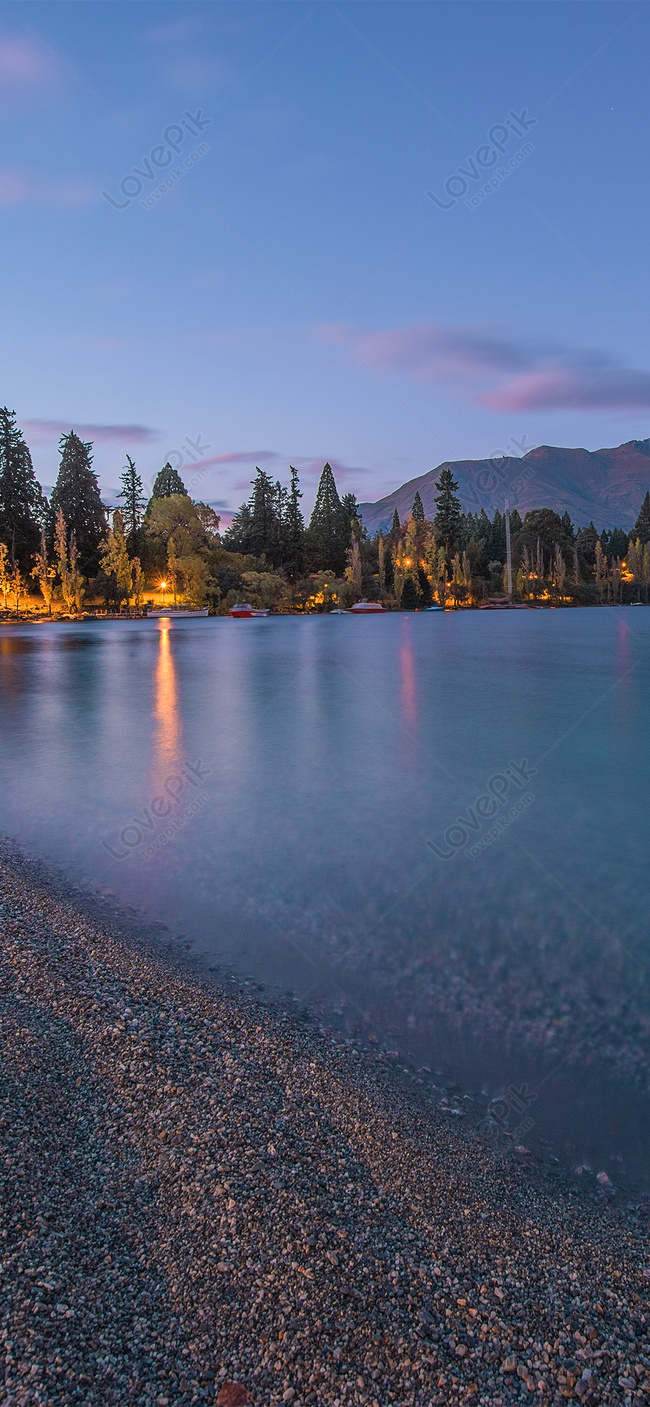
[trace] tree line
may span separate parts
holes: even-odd
[[[452,469],[442,468],[437,483],[433,519],[426,518],[419,491],[403,524],[395,511],[389,531],[368,535],[354,493],[339,495],[331,466],[325,463],[308,525],[303,519],[298,471],[290,465],[288,487],[257,468],[250,498],[238,509],[229,528],[221,535],[219,517],[210,505],[192,500],[178,472],[166,463],[158,474],[148,501],[134,460],[128,455],[121,475],[120,506],[111,511],[103,504],[92,464],[92,446],[72,430],[60,438],[60,469],[48,503],[34,473],[30,453],[12,411],[0,408],[0,595],[17,610],[33,582],[50,611],[54,599],[74,613],[93,602],[108,609],[139,608],[162,583],[172,596],[223,613],[243,598],[256,606],[319,611],[351,604],[362,597],[383,601],[386,607],[413,610],[432,605],[474,605],[507,592],[505,515],[463,512]],[[569,516],[546,508],[510,514],[513,596],[522,601],[585,604],[648,598],[650,585],[650,493],[646,493],[631,535],[617,527],[599,534],[592,523],[575,528]]]

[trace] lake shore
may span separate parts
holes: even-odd
[[[575,1198],[562,1175],[522,1164],[514,1151],[497,1150],[401,1089],[379,1054],[365,1056],[312,1033],[285,1011],[220,988],[143,940],[128,939],[110,915],[91,914],[79,895],[6,843],[0,850],[3,1103],[3,1330],[8,1368],[0,1401],[8,1404],[145,1403],[166,1407],[195,1402],[418,1404],[545,1402],[632,1403],[650,1390],[647,1224],[640,1210],[620,1208],[605,1191]]]

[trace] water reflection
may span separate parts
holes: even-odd
[[[403,622],[404,630],[400,653],[401,693],[402,711],[405,722],[412,728],[417,722],[417,692],[415,668],[411,630],[411,623],[408,619]]]
[[[172,630],[168,621],[162,620],[159,627],[159,639],[155,670],[154,693],[154,714],[156,726],[153,738],[153,775],[155,784],[162,783],[171,770],[178,770],[183,759],[181,745],[182,732],[179,714],[177,677],[171,641]]]

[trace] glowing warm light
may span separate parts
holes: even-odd
[[[160,587],[163,591],[164,590],[166,589],[167,585],[166,581],[161,581],[160,583]]]
[[[412,559],[404,559],[404,565],[408,567],[412,564]]]

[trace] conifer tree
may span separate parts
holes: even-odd
[[[634,529],[635,536],[639,538],[644,545],[650,541],[650,492],[646,492]]]
[[[416,491],[412,507],[412,513],[413,519],[417,522],[421,522],[425,521],[425,514],[422,499],[419,491]]]
[[[12,560],[25,568],[29,566],[33,553],[37,551],[47,505],[33,470],[30,452],[16,423],[16,413],[3,406],[0,410],[0,541],[4,542]]]
[[[292,465],[290,469],[291,480],[286,509],[286,530],[287,568],[291,576],[298,576],[303,568],[304,555],[303,540],[305,528],[304,521],[300,506],[300,499],[302,498],[297,471]]]
[[[152,490],[152,498],[160,498],[169,497],[175,494],[186,495],[186,488],[176,469],[172,468],[171,463],[167,462],[157,475]]]
[[[411,611],[415,610],[418,605],[418,591],[414,580],[412,576],[407,576],[404,580],[401,596],[401,609]]]
[[[314,506],[310,520],[310,530],[318,545],[321,569],[332,570],[340,577],[344,569],[349,542],[350,528],[349,519],[339,497],[331,467],[327,462],[321,474]]]
[[[122,488],[117,497],[124,500],[123,519],[126,537],[129,550],[132,554],[136,552],[138,546],[144,506],[146,501],[142,492],[143,486],[141,478],[132,459],[127,455],[127,465],[120,477]]]
[[[61,461],[57,481],[50,500],[50,523],[52,532],[60,509],[66,528],[74,536],[79,571],[89,577],[97,574],[100,544],[106,532],[106,510],[102,503],[96,475],[92,469],[91,443],[82,441],[73,430],[60,438]]]
[[[394,536],[399,532],[401,525],[398,511],[396,507],[393,512],[390,531],[392,536]]]
[[[458,485],[453,476],[452,470],[448,467],[444,467],[441,471],[440,476],[435,485],[438,492],[435,497],[436,509],[434,521],[439,536],[449,553],[456,547],[459,535],[461,516],[461,504],[457,495]]]
[[[575,537],[575,531],[569,512],[565,511],[561,519],[562,525],[570,541],[573,541]],[[511,522],[511,530],[512,528],[512,520]]]

